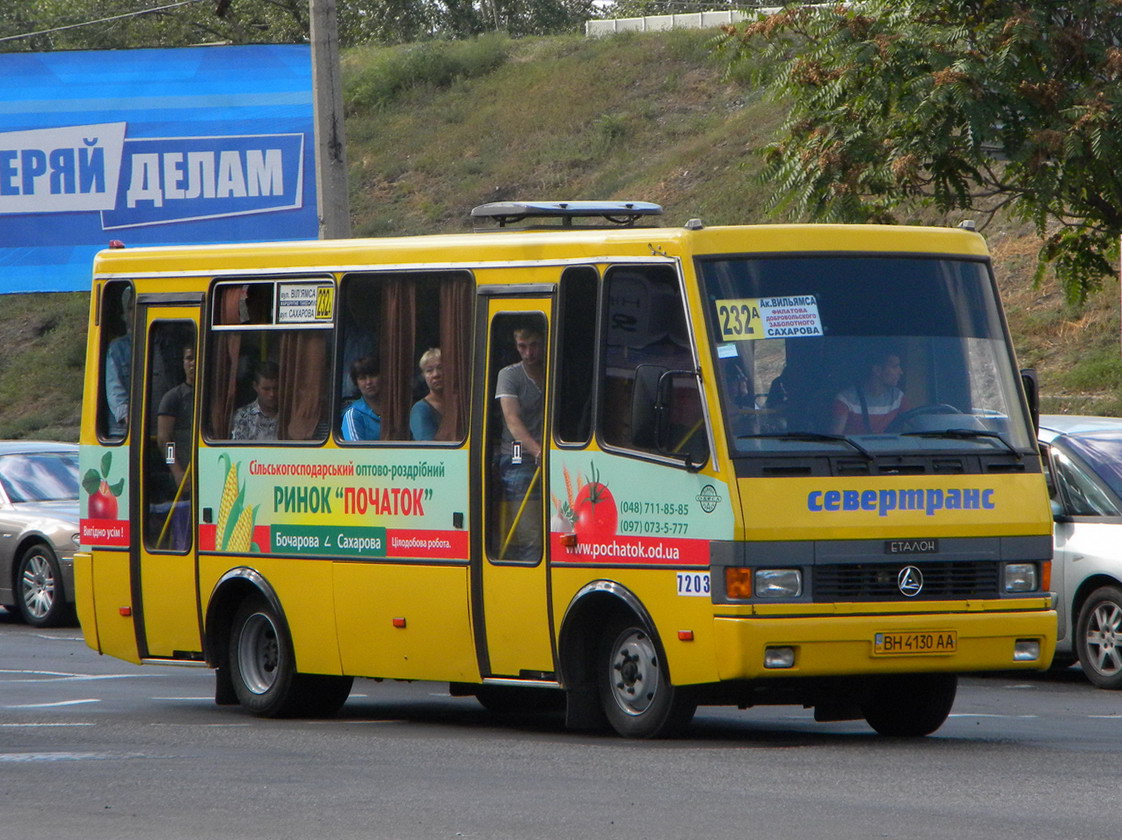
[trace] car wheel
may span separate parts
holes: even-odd
[[[877,680],[862,706],[862,711],[869,725],[880,735],[900,737],[921,737],[933,733],[945,722],[953,706],[957,690],[957,676],[952,674],[922,674],[885,677]]]
[[[1122,589],[1116,586],[1104,586],[1092,592],[1081,608],[1077,622],[1076,637],[1077,652],[1082,669],[1092,684],[1105,689],[1122,689]]]
[[[21,557],[17,571],[17,603],[20,614],[28,624],[38,627],[54,627],[73,621],[73,608],[67,603],[61,575],[61,568],[53,551],[45,545],[39,544],[31,547]]]
[[[672,685],[652,633],[639,621],[631,619],[609,625],[602,637],[598,665],[598,682],[602,706],[610,724],[622,736],[640,738],[655,738],[673,736],[692,719],[697,704],[680,688]]]

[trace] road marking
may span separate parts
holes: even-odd
[[[0,675],[35,675],[40,678],[22,679],[20,683],[76,681],[95,681],[154,677],[160,674],[152,673],[92,675],[63,672],[32,670],[14,670],[0,669]]]
[[[71,727],[92,726],[96,724],[89,722],[40,722],[38,723],[0,723],[0,728],[20,728],[43,727]]]
[[[208,702],[213,701],[213,696],[181,696],[177,697],[152,697],[151,700],[162,701],[203,701]]]
[[[948,717],[957,718],[967,718],[971,717],[976,718],[1018,719],[1034,719],[1040,716],[1033,714],[1014,715],[981,713],[952,713]]]
[[[26,709],[47,708],[78,705],[101,702],[101,700],[96,698],[85,699],[36,704],[10,705],[4,707],[8,709]]]
[[[141,758],[147,757],[141,754],[80,753],[9,753],[0,755],[0,763],[10,762],[14,763],[29,762],[74,761],[81,760],[103,760]]]

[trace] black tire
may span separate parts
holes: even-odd
[[[922,737],[937,731],[946,720],[953,706],[957,690],[957,676],[952,674],[921,674],[879,678],[862,705],[862,711],[868,724],[881,735],[897,737]]]
[[[672,684],[655,637],[641,621],[631,618],[609,624],[602,637],[596,667],[596,676],[602,706],[609,723],[619,735],[635,738],[659,738],[672,736],[680,732],[691,720],[696,710],[696,702],[682,689]]]
[[[304,675],[296,671],[292,644],[286,626],[277,613],[264,599],[252,598],[241,602],[232,624],[228,650],[230,675],[238,702],[246,709],[261,717],[331,716],[345,703],[350,692],[353,678],[321,675]]]
[[[53,627],[74,622],[74,611],[66,596],[59,563],[52,549],[42,543],[32,546],[23,553],[18,564],[16,580],[16,600],[19,612],[25,622],[36,627]]]
[[[1122,689],[1122,588],[1108,584],[1092,592],[1081,608],[1076,625],[1075,645],[1080,665],[1090,682],[1100,688],[1115,690]]]

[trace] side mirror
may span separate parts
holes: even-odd
[[[1037,374],[1034,369],[1022,369],[1020,373],[1022,383],[1025,393],[1029,409],[1034,431],[1038,431],[1040,423],[1039,418],[1040,413],[1039,406],[1039,386]]]
[[[708,460],[709,448],[697,372],[693,371],[667,369],[656,365],[639,365],[637,369],[632,401],[632,440],[637,447],[646,448],[667,456],[682,459],[686,468],[692,471],[698,470]]]

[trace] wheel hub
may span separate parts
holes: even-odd
[[[54,603],[55,591],[55,582],[48,565],[44,558],[37,556],[30,559],[25,568],[22,579],[22,591],[24,603],[31,614],[36,618],[41,619],[49,613]]]
[[[613,698],[621,710],[630,715],[638,715],[647,710],[658,689],[659,671],[657,653],[649,636],[639,630],[633,629],[622,634],[616,644],[611,666],[612,670],[610,677]]]
[[[1088,625],[1086,643],[1088,650],[1092,655],[1092,667],[1105,676],[1112,676],[1122,670],[1122,652],[1119,645],[1122,640],[1122,610],[1116,604],[1101,604],[1095,608]]]

